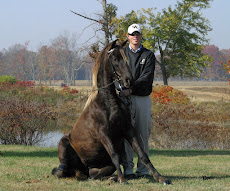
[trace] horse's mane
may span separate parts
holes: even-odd
[[[107,45],[99,54],[96,59],[94,68],[93,69],[93,75],[92,80],[93,80],[92,84],[93,82],[93,88],[96,89],[98,84],[97,83],[97,75],[101,64],[105,62],[107,57],[106,56],[109,49],[111,45],[111,43]]]
[[[86,105],[85,103],[84,110],[96,96],[98,94],[97,87],[98,89],[97,84],[98,86],[97,81],[97,76],[101,63],[103,63],[105,61],[106,55],[111,44],[111,43],[107,45],[99,54],[96,59],[95,64],[93,68],[92,77],[92,92],[87,100]]]

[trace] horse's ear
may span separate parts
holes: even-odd
[[[117,40],[114,41],[109,44],[108,45],[106,49],[107,49],[107,52],[108,54],[114,51],[114,49],[116,46],[116,44]]]
[[[120,46],[124,47],[128,41],[129,40],[126,40],[120,44],[122,45]]]
[[[118,39],[114,40],[111,44],[111,47],[108,49],[110,50],[114,48],[115,48],[117,40]]]

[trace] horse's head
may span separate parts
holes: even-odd
[[[107,52],[107,54],[108,62],[111,64],[107,64],[108,71],[109,69],[110,71],[110,75],[113,79],[114,80],[118,80],[121,85],[122,86],[129,89],[132,84],[133,78],[128,64],[128,60],[126,56],[123,48],[125,45],[127,41],[124,42],[120,45],[116,45],[116,40],[114,41],[108,45]]]

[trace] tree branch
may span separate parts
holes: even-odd
[[[96,23],[93,23],[83,29],[81,33],[80,34],[77,39],[79,39],[86,29],[90,27]]]
[[[71,10],[70,9],[71,12],[86,19],[97,22],[101,24],[102,24],[102,22],[91,18],[89,17],[85,17],[87,16],[82,15]]]
[[[85,44],[95,37],[96,36],[96,32],[98,31],[93,31],[95,32],[93,36],[88,39],[88,40],[83,43],[79,44],[81,45],[84,45]]]

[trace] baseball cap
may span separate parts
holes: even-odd
[[[128,29],[128,34],[131,34],[135,32],[140,32],[138,33],[142,34],[142,31],[140,25],[136,24],[133,24],[129,26]]]

